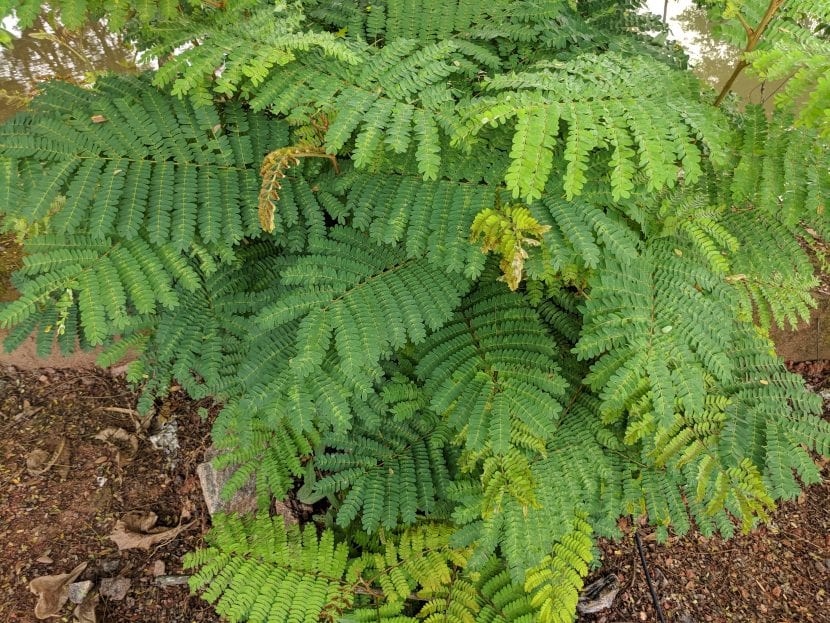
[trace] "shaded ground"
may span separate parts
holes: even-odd
[[[0,621],[6,623],[36,622],[33,612],[36,597],[27,591],[27,583],[36,576],[65,573],[84,560],[90,563],[79,581],[121,576],[130,579],[130,588],[123,601],[102,600],[98,608],[98,623],[134,622],[207,623],[220,620],[202,601],[188,595],[187,586],[156,587],[152,570],[161,571],[159,560],[164,566],[163,574],[181,574],[181,555],[199,545],[208,521],[195,471],[208,440],[209,423],[201,421],[196,406],[174,394],[159,411],[156,419],[177,419],[180,449],[174,469],[167,468],[165,455],[151,446],[146,435],[140,439],[136,459],[119,467],[114,449],[93,437],[105,427],[121,427],[130,432],[136,430],[128,413],[103,410],[107,407],[126,410],[135,405],[135,397],[124,381],[97,370],[19,372],[12,368],[0,369],[0,544]],[[171,542],[147,551],[136,549],[119,552],[108,536],[117,518],[132,509],[157,512],[160,525],[175,527],[183,511],[194,523]],[[26,457],[36,447],[52,452],[62,438],[70,451],[67,462],[64,457],[45,474],[32,476],[26,469]],[[67,470],[65,480],[59,473]]]
[[[35,598],[25,587],[34,576],[67,572],[83,560],[90,563],[80,580],[120,576],[130,579],[130,587],[123,601],[102,599],[98,609],[98,623],[215,623],[220,620],[205,603],[189,595],[186,586],[158,587],[152,572],[163,562],[165,574],[181,574],[181,555],[199,545],[209,522],[194,471],[208,442],[209,423],[199,417],[196,405],[177,393],[164,403],[150,431],[162,421],[177,419],[180,450],[175,468],[167,469],[164,453],[154,449],[144,435],[135,460],[119,468],[114,450],[93,436],[110,425],[135,430],[129,414],[104,408],[129,409],[137,397],[122,380],[99,370],[53,370],[25,371],[0,367],[0,543],[0,622],[33,623]],[[745,621],[830,623],[830,481],[776,511],[772,523],[754,534],[728,541],[689,536],[659,546],[643,532],[650,569],[668,620],[675,623]],[[580,620],[609,623],[657,621],[633,542],[603,543],[603,566],[596,577],[612,572],[619,576],[623,587],[611,609]],[[152,549],[119,551],[108,537],[117,518],[131,509],[156,511],[161,525],[176,526],[183,509],[194,523],[173,541]],[[43,475],[30,476],[26,468],[26,455],[36,447],[52,451],[62,438],[71,450],[68,462],[61,461]],[[818,389],[830,390],[830,364],[796,364]],[[830,480],[830,466],[825,464],[823,474]],[[68,466],[65,480],[59,473]]]

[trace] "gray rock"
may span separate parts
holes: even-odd
[[[172,471],[175,468],[180,447],[177,435],[177,421],[174,419],[165,423],[156,434],[150,436],[149,440],[154,448],[163,452],[167,458],[167,463],[168,469]]]
[[[163,575],[156,578],[154,581],[156,585],[164,587],[171,586],[186,585],[191,576],[187,575]]]
[[[68,588],[68,597],[71,602],[77,604],[81,604],[89,593],[93,586],[93,582],[88,580],[86,581],[71,583]]]
[[[100,589],[100,595],[112,601],[119,601],[124,599],[131,585],[131,579],[119,576],[117,577],[105,578],[101,580]]]
[[[257,503],[255,491],[255,480],[253,476],[238,490],[230,500],[224,500],[221,495],[223,488],[233,474],[233,469],[230,467],[218,470],[210,463],[220,452],[212,445],[205,451],[205,462],[198,465],[196,469],[202,489],[205,502],[209,512],[212,516],[217,512],[251,513],[257,511]]]
[[[598,612],[605,609],[610,608],[620,589],[620,585],[617,576],[613,574],[609,574],[597,580],[584,588],[581,592],[577,606],[578,611],[583,614],[589,614]]]

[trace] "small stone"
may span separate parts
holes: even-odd
[[[211,462],[220,452],[212,445],[205,453],[205,462],[198,465],[196,469],[200,482],[206,506],[210,515],[220,512],[232,512],[240,514],[252,513],[256,511],[258,507],[255,488],[255,477],[253,476],[239,489],[229,501],[225,501],[221,496],[222,490],[235,471],[231,468],[227,468],[220,470],[215,469]]]
[[[156,585],[164,587],[169,586],[186,585],[188,581],[191,576],[185,575],[164,575],[156,578],[155,583]]]
[[[112,601],[119,601],[124,599],[131,585],[131,580],[128,578],[118,576],[120,577],[106,578],[101,580],[100,589],[100,594],[104,597]]]
[[[93,582],[89,580],[70,584],[68,588],[68,597],[71,602],[77,604],[81,604],[89,593],[93,586]]]
[[[49,380],[48,376],[44,375],[40,375],[38,378],[38,381],[43,384],[47,384],[49,381]]]
[[[157,577],[165,574],[166,568],[165,563],[161,560],[156,560],[153,565],[152,571],[152,575]]]
[[[98,565],[101,573],[103,574],[116,572],[120,565],[120,559],[104,559],[99,562]]]

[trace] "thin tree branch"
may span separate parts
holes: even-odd
[[[715,106],[719,106],[730,91],[735,81],[742,71],[749,65],[745,59],[746,55],[754,50],[760,41],[764,32],[777,12],[783,5],[786,0],[771,0],[761,20],[756,28],[749,27],[744,18],[738,13],[739,19],[747,32],[748,36],[747,44],[741,54],[741,58],[735,66],[732,73],[724,85],[715,101]]]
[[[754,32],[753,28],[749,24],[744,17],[738,10],[737,14],[737,18],[740,23],[744,29],[748,40],[753,36]]]

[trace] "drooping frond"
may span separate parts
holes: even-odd
[[[676,185],[680,171],[687,183],[694,183],[701,175],[702,148],[708,149],[710,158],[725,153],[725,119],[698,99],[699,85],[685,76],[681,79],[661,63],[647,59],[606,53],[584,55],[564,65],[552,62],[540,62],[532,70],[495,76],[485,82],[485,94],[472,100],[463,110],[465,125],[455,136],[456,141],[476,145],[476,137],[488,136],[488,130],[509,123],[512,127],[511,165],[504,180],[514,196],[530,202],[541,197],[555,166],[562,170],[564,191],[568,200],[580,194],[587,180],[586,171],[597,150],[609,149],[612,156],[608,165],[614,199],[627,198],[636,172],[644,175],[649,188],[655,190]]]
[[[464,300],[459,311],[444,327],[430,335],[418,349],[416,373],[424,381],[431,408],[437,413],[447,415],[450,427],[457,432],[464,431],[465,447],[475,452],[489,447],[494,453],[506,453],[512,446],[537,447],[552,436],[561,410],[560,401],[564,387],[558,374],[557,353],[554,346],[547,340],[538,316],[521,295],[509,292],[504,285],[484,282]]]
[[[263,515],[252,518],[242,518],[218,514],[213,517],[213,527],[207,538],[207,548],[188,554],[184,562],[186,568],[198,567],[198,572],[190,578],[190,588],[203,590],[203,598],[214,604],[217,612],[232,622],[249,621],[253,623],[288,623],[298,616],[304,621],[314,621],[333,616],[351,603],[353,596],[344,579],[348,560],[348,548],[342,543],[335,543],[333,532],[327,530],[318,538],[313,525],[301,531],[297,526],[286,526],[282,516],[270,517]]]
[[[140,238],[114,243],[109,240],[79,235],[75,236],[47,236],[32,239],[27,246],[30,254],[14,280],[21,296],[0,308],[0,326],[7,327],[22,324],[45,307],[56,305],[67,291],[76,292],[69,310],[76,310],[86,342],[92,345],[102,344],[109,336],[126,328],[131,309],[140,314],[151,314],[164,309],[176,309],[181,303],[176,283],[186,289],[195,289],[192,270],[171,245],[156,247],[148,244]]]
[[[723,382],[731,378],[733,366],[730,354],[735,331],[728,287],[682,252],[678,255],[670,243],[655,245],[628,267],[609,261],[598,274],[583,309],[585,321],[576,350],[581,359],[599,357],[586,380],[602,399],[604,417],[613,422],[645,392],[649,392],[657,423],[668,427],[674,420],[676,398],[691,413],[702,409],[707,374]]]
[[[591,532],[591,526],[582,518],[577,518],[572,529],[558,542],[554,544],[552,553],[545,557],[540,564],[528,571],[525,581],[525,589],[531,596],[531,604],[539,608],[539,623],[570,623],[583,583],[583,579],[588,573],[588,565],[593,559]]]
[[[48,216],[51,231],[57,234],[81,233],[101,241],[111,237],[130,241],[140,236],[153,245],[169,244],[181,251],[196,243],[229,245],[258,230],[256,215],[252,209],[259,184],[255,171],[269,144],[287,135],[284,124],[268,122],[232,103],[224,108],[200,108],[157,92],[145,80],[122,77],[107,79],[91,92],[73,86],[51,85],[33,103],[33,111],[17,115],[0,129],[0,157],[8,158],[13,166],[10,191],[18,201],[4,208],[7,215],[31,223]],[[66,201],[54,203],[61,195]]]
[[[447,435],[437,417],[427,414],[418,414],[403,422],[390,422],[388,412],[379,414],[382,429],[371,431],[357,426],[346,439],[339,435],[322,441],[333,450],[317,454],[313,461],[315,468],[326,474],[313,484],[314,497],[341,494],[343,500],[337,503],[337,524],[345,528],[359,517],[364,530],[371,533],[382,527],[392,531],[397,525],[413,525],[421,514],[428,515],[436,508],[436,498],[442,498],[449,483],[449,473],[443,448]]]
[[[752,107],[747,114],[742,134],[742,147],[732,183],[732,200],[740,205],[748,204],[764,212],[764,218],[773,219],[796,231],[802,223],[812,227],[825,237],[830,233],[830,220],[827,215],[827,206],[830,195],[830,175],[826,156],[830,143],[815,130],[807,128],[791,128],[791,116],[777,113],[769,123],[760,107]]]
[[[301,3],[267,3],[255,2],[230,2],[220,9],[203,11],[177,20],[176,28],[158,34],[161,41],[149,51],[149,55],[167,59],[154,78],[155,85],[171,86],[173,95],[192,95],[206,105],[211,99],[210,90],[230,96],[238,92],[244,83],[259,86],[275,67],[285,66],[295,60],[298,53],[308,53],[311,48],[345,64],[353,63],[360,59],[356,48],[347,44],[332,33],[307,30],[303,28],[304,18]],[[221,67],[221,76],[212,85],[208,85],[208,76]],[[197,39],[200,45],[191,45]]]
[[[307,375],[320,365],[330,345],[334,345],[342,372],[359,380],[375,376],[379,360],[410,340],[417,343],[423,340],[427,330],[439,329],[450,317],[452,310],[470,285],[462,276],[444,272],[424,259],[407,258],[403,250],[375,243],[366,235],[349,228],[333,228],[326,239],[313,242],[309,254],[301,256],[281,273],[281,280],[288,290],[279,300],[263,309],[259,316],[260,325],[267,328],[278,328],[296,319],[300,320],[296,343],[297,353],[290,365],[301,376]]]
[[[725,278],[744,294],[742,317],[750,321],[755,313],[760,326],[767,328],[774,322],[781,328],[787,326],[794,328],[801,322],[810,320],[811,310],[817,306],[812,290],[820,284],[809,256],[792,234],[790,229],[772,220],[756,214],[728,214],[723,223],[734,233],[741,246],[741,250],[733,256],[730,275]]]
[[[259,172],[263,179],[259,196],[258,209],[259,221],[263,230],[270,233],[274,232],[276,226],[275,219],[276,204],[280,198],[279,194],[283,186],[283,181],[286,177],[285,170],[300,164],[300,158],[317,157],[328,157],[336,165],[336,161],[333,156],[327,156],[322,149],[310,147],[283,147],[269,153],[263,161]]]

